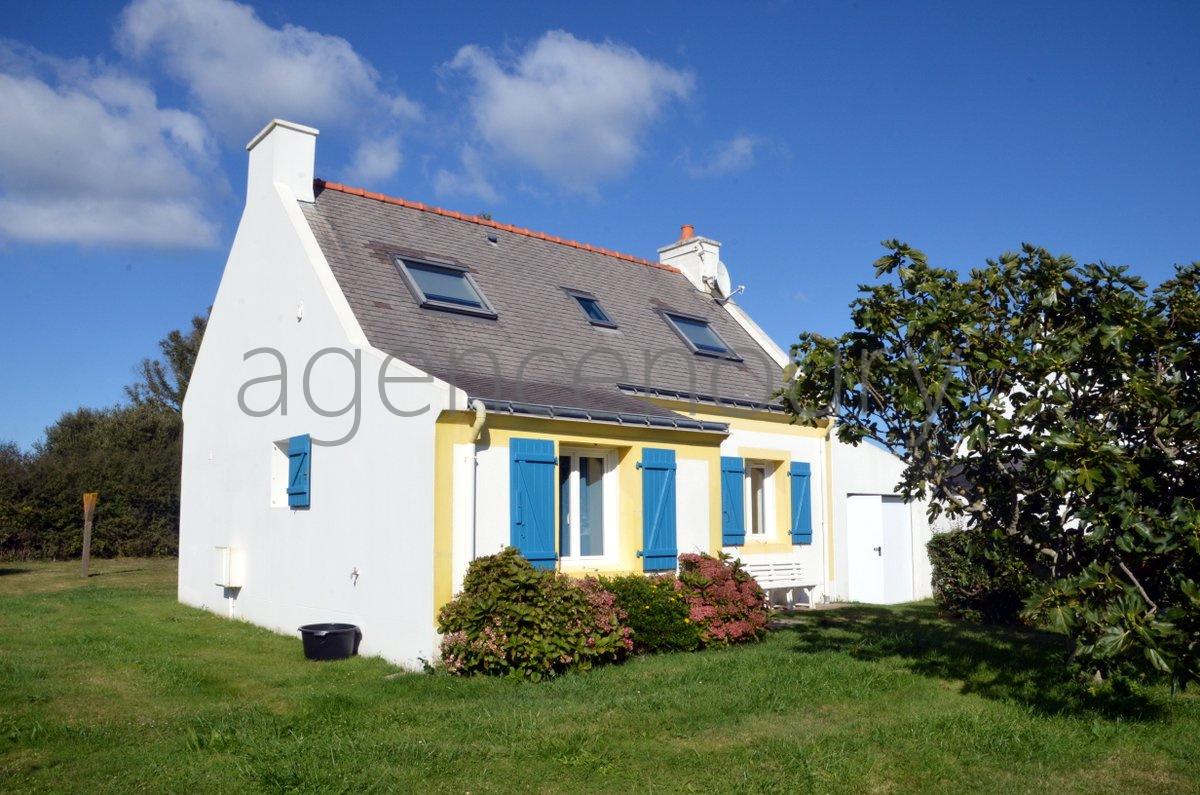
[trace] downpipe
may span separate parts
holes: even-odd
[[[471,439],[472,447],[470,465],[470,482],[468,492],[469,498],[470,556],[470,560],[474,560],[477,556],[477,530],[476,526],[477,482],[477,473],[479,444],[487,419],[487,412],[486,407],[480,399],[473,399],[468,406],[473,410],[475,415],[471,428]]]

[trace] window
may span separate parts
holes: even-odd
[[[616,325],[602,308],[597,298],[590,294],[571,290],[567,290],[568,294],[577,301],[591,325],[616,328]]]
[[[397,258],[395,263],[421,307],[446,310],[491,317],[495,317],[496,313],[481,292],[468,271],[460,266],[427,262],[404,258]]]
[[[767,525],[766,521],[767,507],[766,494],[768,478],[766,466],[761,464],[752,464],[747,469],[749,491],[748,510],[748,533],[755,536],[763,536],[767,534]]]
[[[289,463],[289,439],[283,439],[272,443],[271,448],[270,502],[271,507],[288,507]]]
[[[575,453],[563,451],[559,460],[559,499],[560,503],[559,532],[560,558],[575,558],[598,557],[605,554],[607,528],[615,511],[610,509],[612,495],[607,493],[611,484],[609,459],[606,454],[593,451]]]
[[[694,352],[703,355],[724,357],[734,359],[738,358],[715,330],[711,328],[708,322],[701,319],[677,314],[664,313],[665,318],[675,331]]]
[[[778,462],[758,460],[744,460],[744,477],[740,480],[743,491],[744,521],[746,540],[765,541],[776,539],[776,511],[777,507],[776,492],[777,483],[776,478],[780,471]]]
[[[270,506],[275,507],[306,508],[310,507],[312,445],[310,436],[306,434],[277,441],[271,445],[270,482]]]

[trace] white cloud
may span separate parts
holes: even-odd
[[[84,61],[63,61],[11,42],[0,41],[0,158],[0,234],[14,241],[165,246],[207,246],[216,241],[217,227],[203,211],[207,172],[212,164],[212,147],[204,124],[192,114],[158,107],[155,93],[143,81]]]
[[[563,31],[549,31],[509,63],[501,63],[491,52],[473,45],[462,47],[449,65],[471,78],[470,107],[478,134],[499,153],[572,190],[589,191],[602,182],[625,175],[641,152],[641,142],[648,128],[671,102],[688,98],[695,82],[691,74],[647,58],[633,48],[608,41],[597,43],[582,41]]]
[[[435,191],[441,195],[455,195],[472,196],[493,204],[499,200],[499,195],[489,181],[479,152],[469,145],[464,145],[460,154],[460,170],[456,172],[443,169],[436,173],[434,179]]]
[[[123,11],[116,37],[118,48],[130,57],[160,61],[167,74],[184,84],[204,117],[222,134],[247,140],[274,116],[314,125],[354,130],[364,124],[394,135],[396,124],[420,118],[420,106],[402,95],[383,90],[378,72],[344,39],[288,24],[276,29],[264,23],[251,7],[226,0],[135,0]]]
[[[398,140],[395,136],[374,139],[361,142],[357,148],[347,171],[349,178],[353,181],[368,183],[388,179],[395,175],[402,165],[403,159]]]
[[[728,140],[715,143],[700,161],[693,161],[689,152],[685,152],[681,159],[685,172],[694,177],[707,177],[720,176],[743,171],[754,165],[757,153],[765,143],[762,139],[746,134],[739,134]]]

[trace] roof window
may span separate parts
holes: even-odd
[[[672,313],[663,313],[664,318],[685,343],[697,354],[735,359],[739,359],[715,330],[703,319]]]
[[[421,307],[496,318],[496,313],[486,299],[466,268],[456,265],[429,262],[407,258],[399,257],[395,260],[397,266]]]
[[[593,325],[611,328],[616,328],[616,324],[607,314],[601,306],[598,299],[592,294],[567,289],[568,294],[576,301],[584,313],[589,322]]]

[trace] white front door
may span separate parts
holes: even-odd
[[[848,561],[848,596],[852,601],[877,604],[891,604],[909,601],[913,598],[910,506],[899,497],[876,495],[849,495],[847,499],[846,526]]]
[[[848,549],[848,595],[851,601],[870,603],[882,603],[885,597],[883,561],[880,552],[883,541],[882,529],[883,523],[881,498],[876,495],[851,495],[847,497],[846,518],[846,530]]]
[[[882,501],[882,558],[884,570],[884,603],[889,604],[912,601],[913,595],[910,506],[899,497],[883,496]]]

